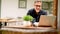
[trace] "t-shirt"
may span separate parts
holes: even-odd
[[[38,14],[36,13],[35,9],[30,9],[27,14],[28,15],[32,16],[34,19],[33,21],[38,22],[39,22],[40,16],[43,15],[47,15],[47,12],[46,12],[42,10],[39,11]]]

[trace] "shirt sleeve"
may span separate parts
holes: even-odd
[[[47,12],[44,12],[43,15],[47,15]]]
[[[27,15],[31,15],[30,9],[27,13]]]
[[[47,15],[47,12],[45,12],[45,15]]]

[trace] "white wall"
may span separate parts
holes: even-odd
[[[26,16],[27,11],[31,8],[33,8],[33,4],[35,0],[27,0],[27,8],[26,9],[18,8],[18,0],[1,0],[2,4],[1,5],[1,17],[20,17],[18,16],[23,17],[25,14]],[[43,1],[47,1],[48,0],[41,0]],[[53,1],[51,0],[50,0],[49,1]]]
[[[59,3],[60,0],[58,0],[58,27],[60,30],[60,1]]]
[[[26,9],[18,8],[18,0],[2,0],[1,3],[2,1],[1,8],[1,17],[14,17],[15,18],[19,16],[21,17],[25,15],[26,15],[28,9],[32,8],[33,6],[33,1],[35,0],[29,0],[31,1],[27,0],[27,8]]]

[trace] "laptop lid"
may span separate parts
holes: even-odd
[[[38,26],[50,27],[55,23],[55,21],[56,17],[54,16],[53,16],[41,15],[41,17],[40,17]]]

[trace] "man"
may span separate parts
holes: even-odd
[[[42,2],[40,1],[35,1],[34,4],[34,8],[29,10],[27,14],[28,15],[29,15],[33,17],[35,22],[39,22],[40,16],[43,15],[47,15],[47,12],[44,12],[42,9]]]

